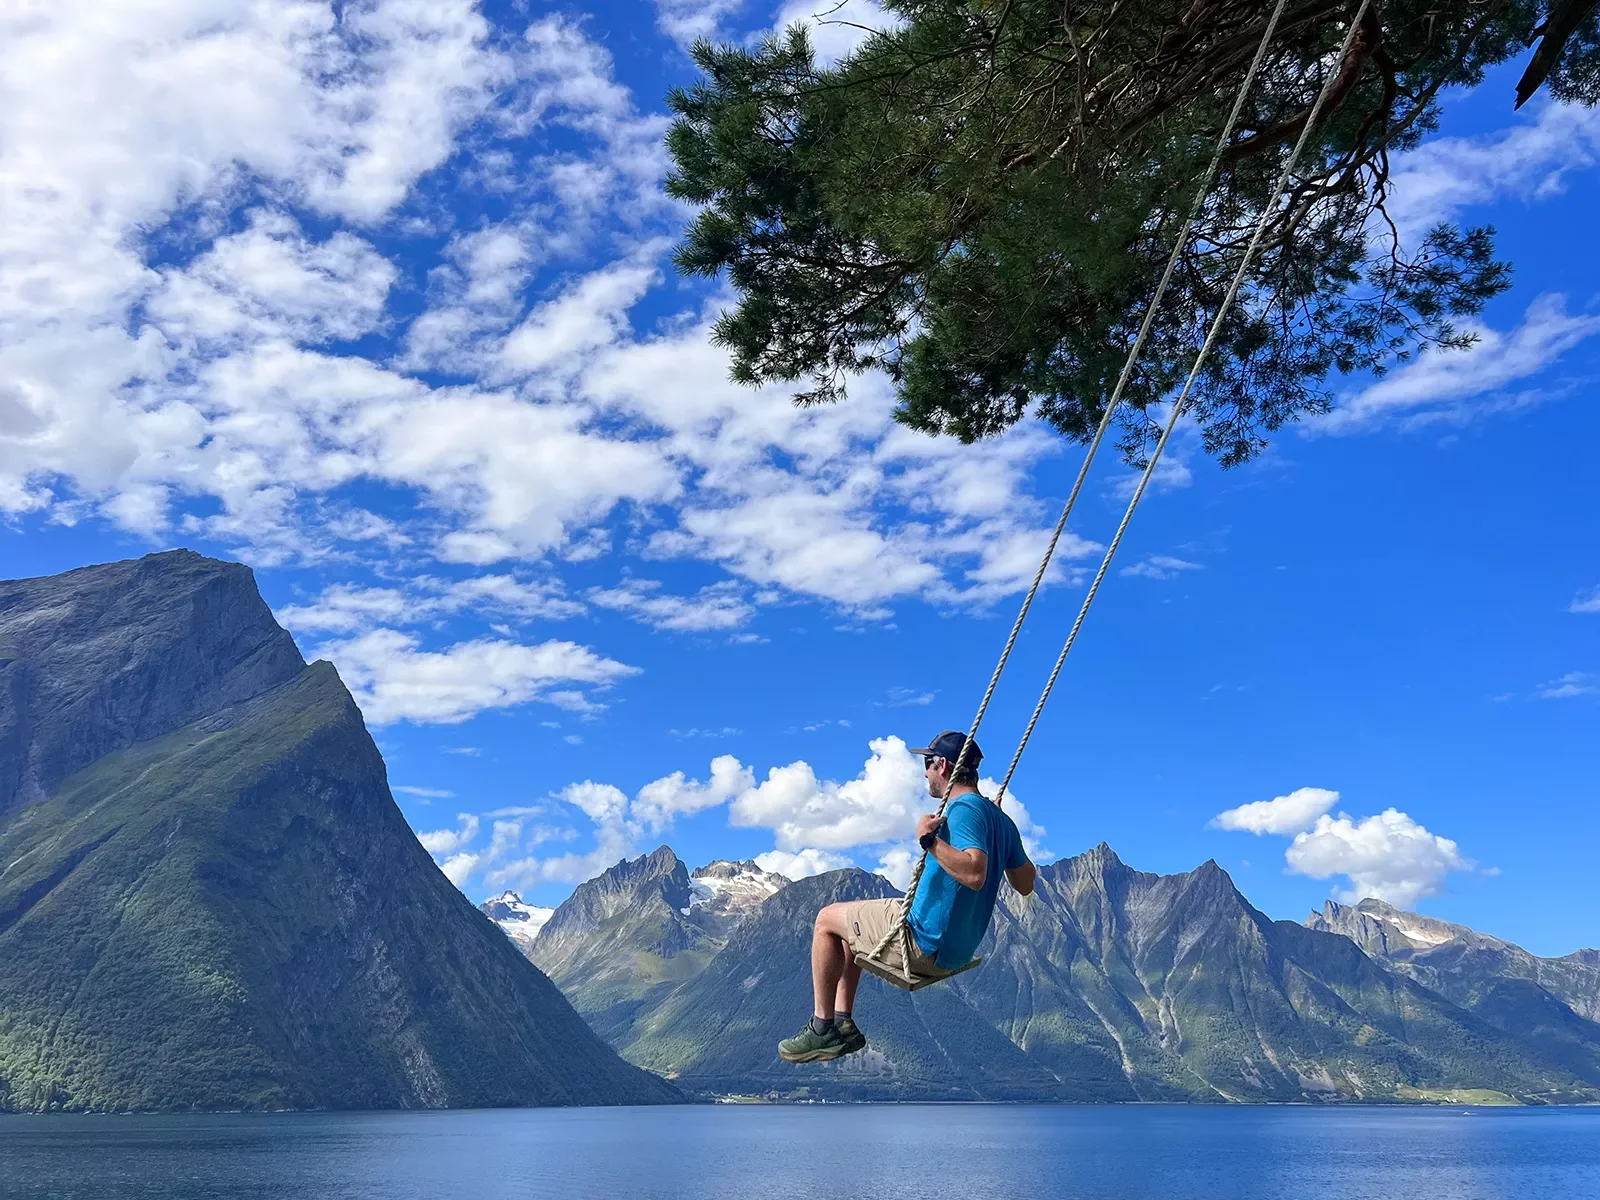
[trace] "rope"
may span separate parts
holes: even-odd
[[[1115,554],[1181,416],[1184,411],[1193,386],[1210,353],[1254,257],[1260,241],[1288,185],[1291,174],[1338,76],[1336,72],[1330,72],[1275,186],[1271,199],[1264,205],[1247,248],[1170,415],[1166,425],[1095,576],[1007,770],[997,800],[1003,796]],[[1372,0],[1363,0],[1348,30],[1339,56],[1343,62],[1356,32]]]
[[[1246,74],[1212,156],[1138,332],[1047,545],[1046,551],[1020,608],[947,783],[935,815],[941,819],[949,805],[955,777],[961,772],[1026,618],[1043,581],[1092,464],[1144,348],[1171,279],[1210,190],[1255,77],[1288,1],[1278,0]],[[899,925],[885,934],[870,956],[879,957],[899,930],[906,965],[911,962],[907,918],[926,867],[928,852],[922,851],[901,903]],[[1008,784],[1021,752],[1020,747],[1005,778]],[[1038,709],[1028,727],[1029,736],[1038,716]],[[1002,784],[996,803],[1003,799],[1006,784]],[[1050,685],[1061,667],[1059,660]]]

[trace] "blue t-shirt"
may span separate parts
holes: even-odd
[[[907,921],[919,946],[943,969],[951,970],[969,963],[988,928],[1003,871],[1022,866],[1028,861],[1016,825],[1001,808],[977,793],[964,793],[951,800],[945,812],[947,826],[943,836],[956,850],[979,849],[987,854],[987,876],[981,889],[969,889],[950,876],[931,855]]]

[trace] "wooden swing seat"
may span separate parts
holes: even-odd
[[[855,961],[862,969],[892,985],[908,992],[913,992],[970,970],[980,965],[982,958],[975,958],[963,966],[950,971],[938,970],[928,974],[910,971],[897,962],[891,963],[875,955],[856,954]]]

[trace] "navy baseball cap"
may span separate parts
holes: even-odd
[[[929,746],[921,748],[912,748],[910,752],[914,754],[937,756],[948,760],[953,763],[960,761],[961,753],[967,736],[961,731],[948,730],[941,733],[931,741]],[[969,767],[976,767],[983,757],[975,739],[968,748],[965,765]]]

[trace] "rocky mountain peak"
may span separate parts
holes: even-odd
[[[506,933],[525,954],[530,950],[538,934],[554,913],[554,908],[527,904],[517,892],[509,890],[477,906]]]
[[[1399,909],[1384,901],[1370,897],[1353,906],[1344,905],[1332,900],[1327,900],[1321,913],[1312,913],[1305,923],[1309,928],[1344,934],[1370,955],[1381,957],[1428,950],[1454,942],[1463,942],[1487,948],[1491,945],[1503,945],[1499,940],[1477,933],[1469,928]]]
[[[769,898],[792,882],[779,873],[765,871],[752,860],[736,861],[718,860],[694,870],[690,878],[691,907],[723,928],[753,912]]]
[[[206,558],[189,550],[174,550],[137,559],[83,568],[56,576],[0,581],[0,813],[40,800],[68,775],[108,753],[173,732],[199,718],[250,699],[294,679],[306,666],[287,631],[278,626],[246,566]]]
[[[626,1065],[595,1036],[552,985],[444,877],[394,804],[380,753],[331,663],[306,664],[258,594],[250,570],[180,550],[39,579],[0,581],[0,865],[0,1094],[0,1109],[178,1111],[635,1103],[676,1099],[669,1086]]]

